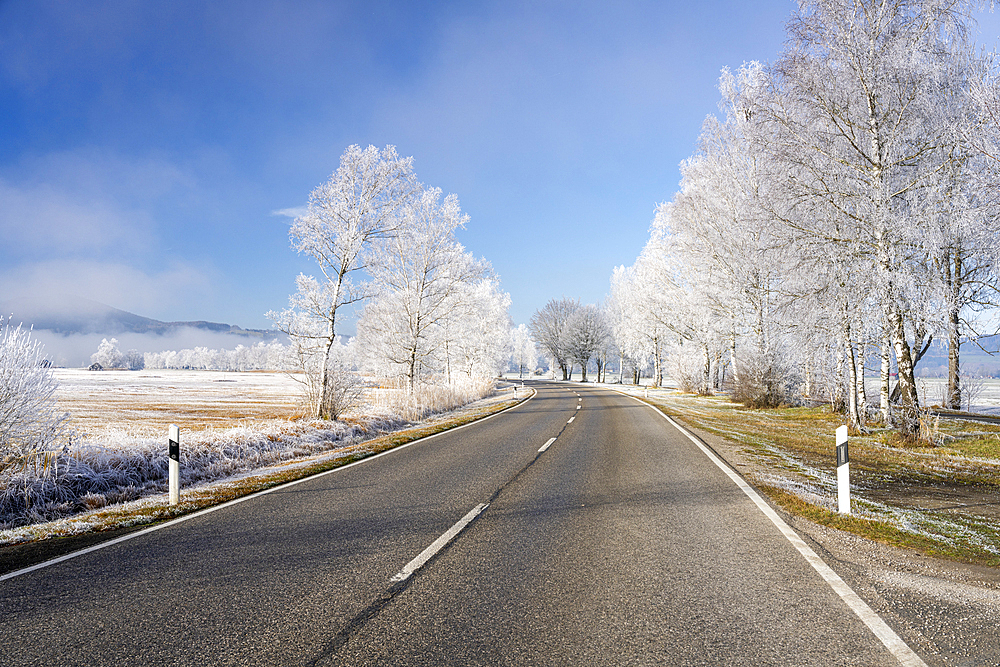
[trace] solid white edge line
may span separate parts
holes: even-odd
[[[395,583],[404,581],[419,569],[455,537],[473,520],[490,505],[483,503],[474,508],[448,530],[433,542],[415,558],[408,563],[402,570],[389,579]]]
[[[554,437],[548,440],[538,451],[538,453],[542,453],[548,449],[556,440],[556,438]]]
[[[689,432],[670,417],[655,407],[629,394],[619,392],[652,408],[692,442],[719,468],[726,474],[780,531],[788,540],[894,656],[904,667],[927,667],[926,663],[892,630],[878,614],[851,589],[849,585],[840,578],[757,493],[748,483]]]
[[[348,464],[248,495],[177,518],[149,528],[144,529],[83,549],[66,554],[25,568],[0,575],[0,582],[52,566],[123,542],[128,541],[189,520],[248,501],[255,498],[285,489],[366,463],[444,434],[453,432],[482,422],[519,407],[537,395],[537,390],[532,386],[532,395],[517,404],[501,411],[459,426],[424,437]]]

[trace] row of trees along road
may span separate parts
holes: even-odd
[[[695,155],[683,163],[680,191],[657,210],[649,241],[633,266],[615,269],[608,308],[617,340],[626,353],[656,357],[673,350],[677,373],[707,393],[720,385],[727,369],[741,399],[762,405],[783,401],[792,392],[828,395],[858,428],[870,417],[896,423],[907,434],[915,433],[920,402],[913,369],[935,338],[948,341],[949,373],[945,406],[961,406],[960,343],[995,331],[998,300],[998,177],[1000,173],[1000,99],[994,55],[980,51],[971,38],[971,13],[983,4],[956,0],[803,0],[790,18],[785,49],[774,64],[749,63],[720,77],[722,117],[706,119]],[[879,411],[867,416],[863,364],[870,356],[880,359]],[[893,366],[899,374],[894,389],[889,379]]]
[[[564,381],[570,378],[574,365],[581,367],[582,381],[587,381],[588,365],[592,359],[597,365],[598,381],[603,381],[611,338],[611,334],[604,311],[593,305],[582,305],[576,300],[563,298],[558,300],[550,300],[545,307],[535,312],[531,317],[529,330],[550,360],[551,365],[560,369]]]
[[[300,275],[288,309],[267,314],[279,329],[290,336],[300,365],[312,382],[316,417],[337,418],[357,395],[357,367],[383,379],[403,381],[411,393],[426,383],[495,378],[507,358],[510,326],[508,295],[500,291],[499,281],[486,261],[473,257],[455,240],[455,231],[468,222],[454,194],[441,199],[441,190],[420,185],[413,171],[412,158],[400,158],[392,145],[385,148],[351,146],[343,153],[338,170],[310,194],[307,213],[295,219],[290,231],[293,248],[315,259],[322,277]],[[363,305],[356,338],[349,347],[340,344],[337,332],[346,308]]]

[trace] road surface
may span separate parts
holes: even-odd
[[[900,665],[898,660],[750,499],[704,452],[650,407],[613,391],[564,383],[536,383],[537,395],[515,409],[346,468],[271,492],[48,567],[0,581],[0,663],[8,665]],[[426,550],[450,532],[457,534],[430,558]]]

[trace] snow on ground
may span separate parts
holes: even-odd
[[[60,408],[71,414],[70,425],[82,435],[95,435],[106,429],[126,429],[137,436],[154,437],[166,434],[168,425],[175,422],[184,431],[243,426],[246,422],[275,419],[286,420],[302,414],[302,385],[285,372],[241,372],[166,370],[144,371],[92,371],[76,369],[55,369],[54,374],[59,384],[56,396]]]
[[[972,398],[972,405],[971,412],[980,412],[988,414],[1000,415],[1000,379],[990,378],[969,380],[968,395],[962,399],[962,410],[966,409],[965,402],[967,398]],[[941,405],[949,382],[942,378],[917,378],[917,389],[921,402],[925,405]]]
[[[963,399],[962,410],[967,409],[965,402],[970,397],[972,402],[971,412],[1000,415],[1000,379],[990,378],[968,380],[968,393]],[[947,378],[917,378],[916,382],[919,397],[922,405],[942,405],[947,385]],[[869,401],[877,403],[879,394],[879,382],[877,378],[866,378],[866,390],[868,394]]]

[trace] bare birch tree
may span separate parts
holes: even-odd
[[[279,329],[290,336],[296,344],[312,351],[313,366],[309,370],[319,374],[315,413],[318,418],[332,418],[331,403],[336,393],[331,365],[331,352],[337,340],[338,315],[343,307],[361,302],[369,296],[368,283],[355,277],[368,271],[377,242],[395,237],[405,223],[399,215],[420,189],[412,168],[412,158],[400,158],[392,145],[380,151],[372,145],[365,149],[353,144],[341,155],[340,166],[327,182],[317,187],[310,195],[307,213],[294,220],[290,233],[293,248],[315,259],[322,276],[321,280],[301,274],[297,281],[297,292],[290,297],[290,308],[278,313],[271,311],[268,315]]]
[[[571,356],[569,348],[568,325],[570,318],[580,307],[578,300],[563,298],[558,300],[552,299],[541,309],[535,312],[530,319],[529,328],[533,337],[561,370],[564,381],[569,379]]]

